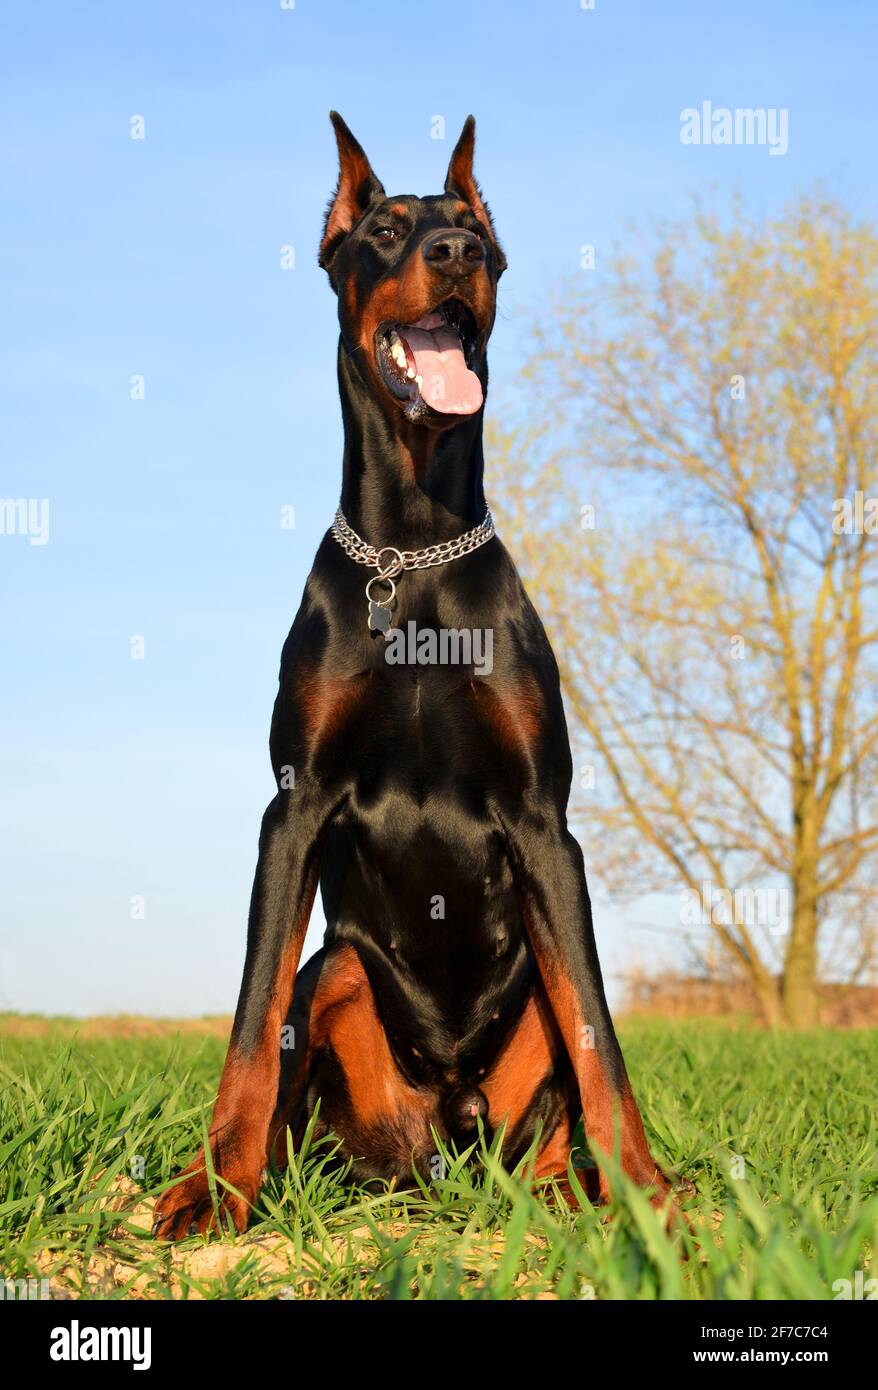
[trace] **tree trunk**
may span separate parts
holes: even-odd
[[[818,822],[815,807],[813,780],[797,765],[794,771],[795,796],[793,822],[795,841],[791,880],[793,902],[789,941],[785,956],[781,992],[781,999],[785,1023],[792,1028],[814,1027],[817,1021],[818,985],[817,940],[819,921],[816,869],[818,856]]]
[[[761,960],[755,959],[750,962],[748,969],[751,985],[754,991],[764,1023],[769,1027],[776,1028],[783,1025],[785,1020],[781,997],[774,977],[764,966]]]
[[[803,892],[803,885],[796,885],[790,942],[786,956],[781,991],[781,997],[784,1019],[788,1026],[795,1028],[814,1027],[817,1022],[818,990],[817,949],[818,913],[816,902],[810,892]]]

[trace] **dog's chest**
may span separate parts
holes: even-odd
[[[535,775],[534,747],[538,718],[526,692],[493,675],[479,673],[472,663],[458,663],[453,638],[444,646],[418,644],[414,635],[400,636],[400,664],[377,667],[335,684],[334,703],[320,722],[329,737],[323,736],[312,750],[322,779],[335,793],[369,801],[396,790],[418,804],[431,796],[444,796],[469,808],[484,807],[496,789],[518,794]],[[490,661],[490,649],[481,646],[466,653]],[[423,663],[401,659],[419,653],[425,658]]]

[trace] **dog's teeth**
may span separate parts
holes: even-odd
[[[415,368],[411,367],[408,367],[406,375],[409,380],[414,380],[416,376]]]
[[[420,390],[423,385],[423,379],[422,375],[415,375],[414,379],[417,386]]]

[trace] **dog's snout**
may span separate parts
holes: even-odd
[[[462,229],[446,228],[429,234],[421,243],[421,253],[428,266],[442,274],[457,278],[468,276],[485,261],[485,251],[483,242],[476,234]]]

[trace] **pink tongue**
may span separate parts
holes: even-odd
[[[446,325],[441,315],[435,312],[423,316],[416,324],[400,328],[414,358],[416,372],[422,378],[421,397],[435,410],[442,413],[466,415],[474,413],[481,407],[483,400],[482,385],[476,374],[467,368],[458,335]]]

